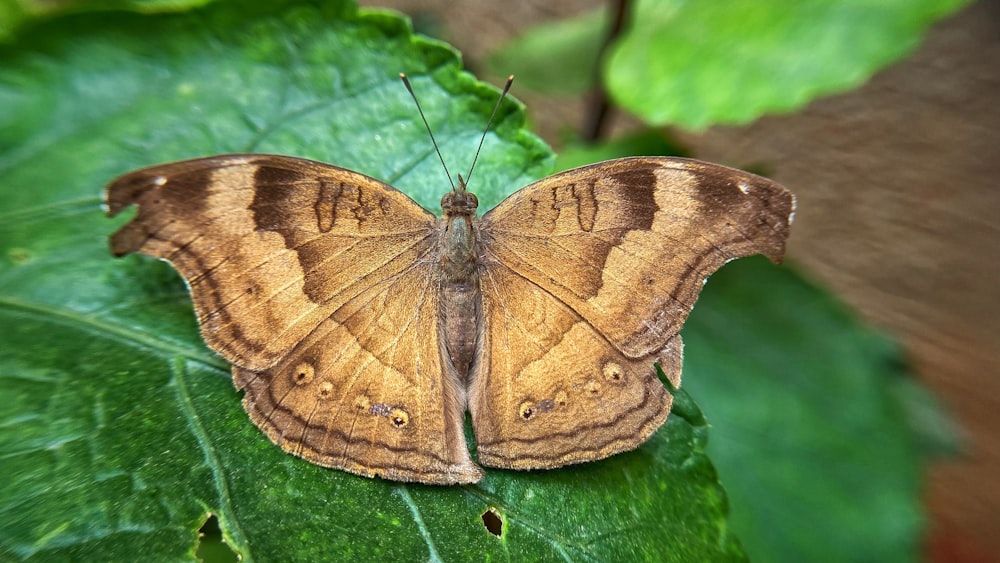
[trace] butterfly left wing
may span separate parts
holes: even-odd
[[[205,342],[232,363],[235,386],[246,391],[242,403],[253,421],[281,448],[319,464],[365,475],[428,483],[470,483],[480,479],[482,471],[472,463],[464,439],[464,394],[441,355],[439,274],[434,256],[438,231],[436,218],[399,191],[373,178],[327,164],[277,155],[224,155],[158,165],[126,174],[107,186],[107,207],[111,215],[137,203],[138,214],[110,238],[116,256],[137,251],[169,261],[188,282]]]
[[[630,158],[605,162],[554,175],[520,190],[484,216],[478,229],[484,257],[481,278],[485,332],[469,399],[482,464],[523,469],[551,467],[601,458],[639,446],[666,419],[672,399],[656,377],[653,364],[658,362],[675,387],[680,383],[681,351],[680,330],[707,276],[730,259],[760,253],[778,261],[783,254],[794,202],[791,194],[777,183],[743,172],[702,162],[671,158]]]

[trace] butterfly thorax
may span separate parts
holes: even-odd
[[[440,265],[442,274],[441,283],[445,343],[450,360],[461,379],[465,383],[474,358],[481,314],[481,300],[477,270],[479,259],[474,223],[478,201],[475,195],[465,190],[464,183],[460,188],[446,194],[441,201],[444,216],[443,226],[439,240]]]

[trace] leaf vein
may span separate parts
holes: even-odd
[[[429,561],[437,563],[443,561],[437,551],[434,543],[429,531],[424,523],[418,507],[409,493],[406,485],[401,485],[396,488],[396,492],[402,499],[409,509],[424,541],[428,548],[429,554]]]
[[[171,363],[172,379],[178,401],[190,429],[203,453],[204,458],[212,474],[214,483],[219,497],[219,515],[220,524],[227,531],[242,559],[249,562],[253,560],[246,537],[232,504],[228,483],[221,462],[212,445],[209,437],[200,422],[198,415],[186,386],[185,379],[186,372],[182,363],[184,358],[174,357]]]
[[[127,327],[86,314],[48,304],[21,300],[8,297],[0,297],[0,310],[6,309],[13,314],[43,318],[62,325],[72,327],[132,346],[148,348],[166,357],[179,356],[217,368],[223,369],[229,365],[213,355],[198,353],[190,349],[153,336],[131,327]]]

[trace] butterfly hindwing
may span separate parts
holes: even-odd
[[[682,354],[680,336],[676,336],[657,353],[637,360],[627,357],[613,347],[585,319],[550,294],[502,264],[487,261],[481,278],[484,323],[489,329],[483,333],[479,367],[474,373],[470,401],[479,461],[488,466],[518,469],[548,468],[603,458],[639,446],[665,421],[673,399],[657,377],[653,361],[660,363],[665,373],[678,386]]]
[[[273,368],[256,372],[234,366],[233,374],[237,387],[246,390],[243,403],[252,420],[281,448],[320,465],[343,469],[366,476],[380,476],[394,480],[441,484],[477,482],[483,472],[472,463],[464,437],[464,390],[459,388],[457,379],[445,373],[438,335],[440,298],[431,264],[423,261],[353,298],[325,321]]]

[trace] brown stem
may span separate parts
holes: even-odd
[[[621,34],[629,11],[629,0],[612,0],[612,7],[613,11],[611,24],[599,49],[594,65],[594,86],[588,97],[584,114],[584,122],[582,130],[582,137],[584,141],[589,143],[597,141],[603,137],[605,126],[613,108],[607,92],[604,86],[601,74],[602,62],[608,49]]]

